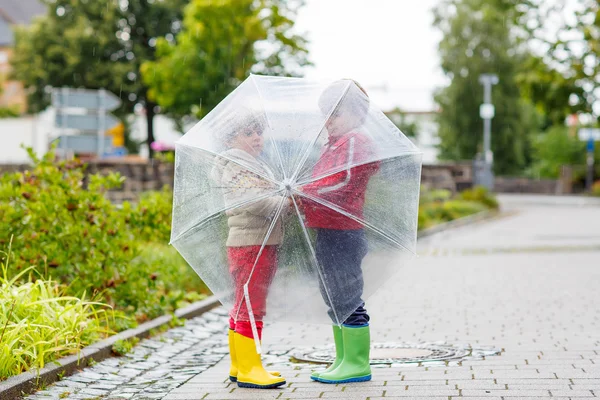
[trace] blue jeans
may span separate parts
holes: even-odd
[[[342,324],[354,326],[368,324],[370,318],[366,311],[362,297],[364,284],[361,265],[363,259],[367,253],[367,243],[364,230],[347,230],[317,229],[316,246],[316,254],[317,260],[323,272],[323,279],[329,291],[329,297],[321,280],[320,281],[320,289],[322,297],[329,308],[328,313],[333,322],[337,322],[332,309],[347,311],[354,308],[352,314]]]

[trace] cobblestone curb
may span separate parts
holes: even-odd
[[[39,371],[30,371],[11,377],[4,381],[0,382],[0,399],[17,399],[26,394],[30,393],[40,386],[48,385],[57,381],[63,377],[70,375],[80,369],[113,356],[111,350],[114,343],[120,340],[127,340],[135,337],[140,338],[148,337],[150,331],[169,323],[172,318],[169,314],[142,324],[135,328],[124,331],[82,349],[79,354],[66,357],[57,360]],[[175,311],[175,316],[179,318],[190,319],[200,315],[214,308],[220,304],[215,295],[204,300],[194,303],[189,306]]]

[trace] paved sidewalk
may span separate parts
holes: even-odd
[[[600,229],[600,207],[592,206],[538,204],[530,197],[523,203],[512,197],[506,203],[516,215],[445,232],[420,241],[420,257],[400,272],[381,293],[368,300],[367,306],[372,316],[372,342],[437,342],[476,347],[492,347],[501,349],[501,354],[480,360],[379,366],[374,369],[372,382],[343,385],[326,385],[310,381],[309,376],[315,365],[290,362],[290,355],[300,350],[331,343],[330,327],[317,325],[273,324],[266,327],[263,345],[268,353],[265,359],[272,369],[278,368],[289,383],[283,389],[265,390],[241,389],[227,380],[228,365],[225,330],[218,332],[224,320],[223,309],[214,312],[210,337],[186,342],[200,355],[205,354],[208,358],[202,371],[183,371],[189,374],[167,388],[134,392],[136,380],[131,380],[129,394],[110,390],[98,395],[102,400],[160,398],[167,400],[187,399],[302,399],[325,398],[358,399],[400,398],[453,399],[458,397],[481,398],[591,398],[600,396]],[[154,386],[173,378],[163,364],[163,379],[154,374]],[[34,399],[58,398],[51,388],[29,398]],[[86,398],[74,394],[62,398]]]

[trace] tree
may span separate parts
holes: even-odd
[[[493,73],[499,76],[499,84],[493,87],[492,97],[496,112],[492,124],[492,150],[494,154],[494,168],[497,173],[507,174],[519,172],[528,162],[527,135],[531,128],[533,109],[523,101],[515,79],[520,63],[524,61],[528,54],[519,38],[518,22],[523,16],[523,10],[518,6],[519,2],[508,0],[444,0],[434,12],[436,26],[444,33],[439,48],[442,70],[451,80],[450,85],[436,92],[435,100],[441,108],[438,117],[440,140],[440,157],[451,160],[472,159],[482,151],[483,133],[483,122],[479,115],[479,108],[483,100],[483,88],[479,81],[480,74]]]
[[[190,0],[129,0],[125,1],[105,0],[86,1],[80,0],[46,0],[48,11],[46,16],[34,22],[30,27],[17,29],[14,56],[12,60],[15,78],[22,81],[30,89],[29,102],[30,110],[35,112],[43,109],[49,104],[48,87],[82,87],[94,89],[104,88],[120,96],[124,103],[119,114],[131,113],[136,104],[143,104],[146,110],[148,145],[154,140],[153,129],[153,119],[157,105],[148,98],[148,88],[139,77],[140,65],[145,61],[155,59],[157,38],[163,37],[171,41],[181,28],[182,9]]]
[[[156,101],[164,111],[175,117],[180,118],[191,114],[200,119],[213,108],[251,72],[275,75],[297,75],[299,66],[308,64],[306,42],[300,35],[291,34],[297,9],[303,5],[303,1],[265,0],[225,0],[217,2],[202,0],[192,0],[185,12],[182,31],[177,35],[175,43],[160,38],[157,44],[158,60],[142,65],[142,74],[144,81],[149,87],[150,98]]]
[[[534,105],[539,113],[543,116],[542,131],[554,126],[564,125],[567,115],[586,110],[583,102],[572,102],[573,95],[576,99],[584,98],[584,91],[573,74],[566,74],[547,64],[541,57],[530,56],[523,64],[521,70],[516,76],[516,81],[520,88],[522,96]]]
[[[591,114],[598,122],[600,118],[600,2],[596,0],[580,0],[575,5],[575,17],[571,20],[564,19],[558,30],[558,34],[543,39],[548,48],[547,58],[563,71],[565,75],[573,78],[582,92],[575,97],[581,111]]]

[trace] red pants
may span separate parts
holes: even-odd
[[[269,287],[276,272],[277,264],[277,246],[265,246],[259,258],[258,256],[261,246],[227,247],[228,254],[229,270],[235,284],[235,298],[234,305],[230,313],[230,328],[242,335],[251,338],[253,337],[244,291],[244,286],[247,282],[251,308],[253,313],[260,341],[262,335],[263,319],[266,313],[266,301]]]

